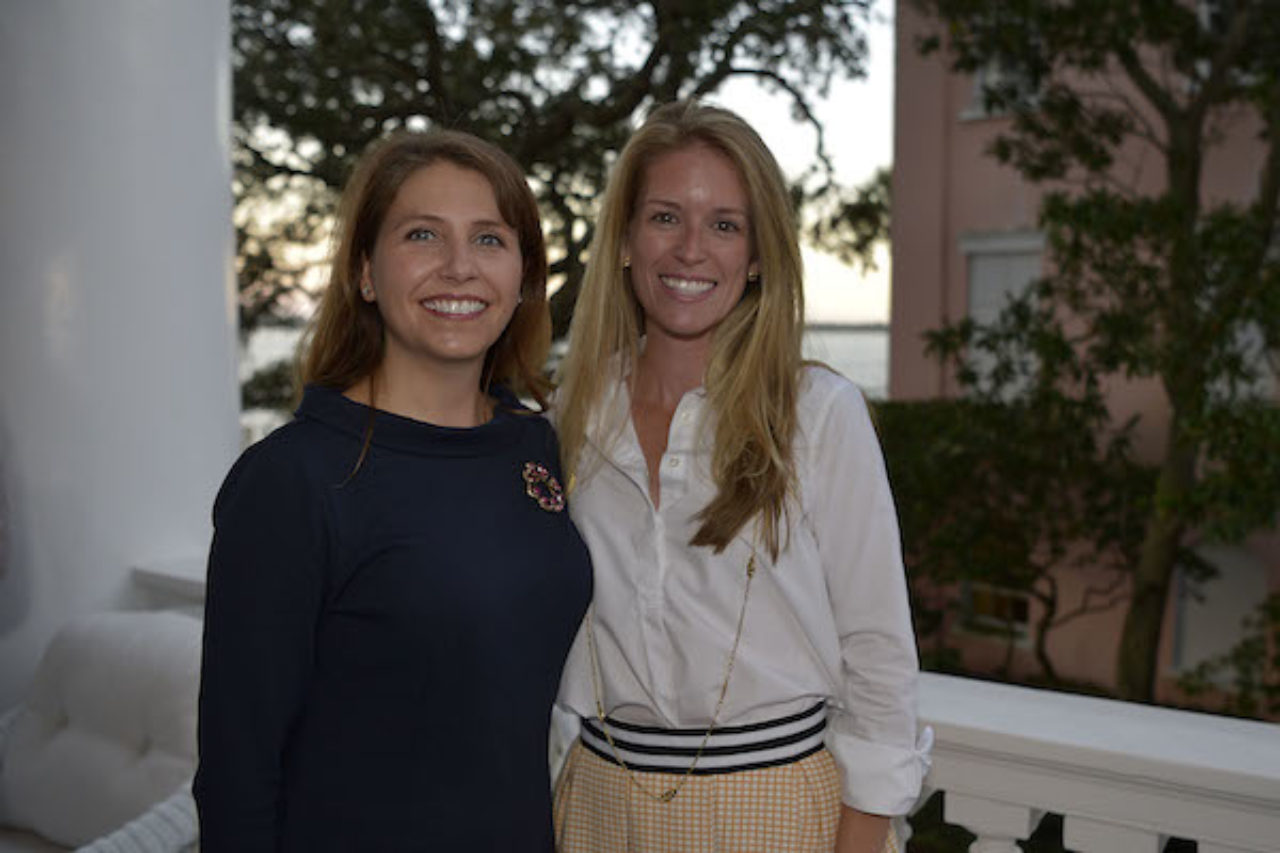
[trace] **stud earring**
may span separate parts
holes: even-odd
[[[761,275],[757,272],[749,273],[746,280],[749,285],[758,285],[761,280]]]
[[[630,270],[631,266],[631,260],[629,256],[624,256],[622,264],[623,270]]]

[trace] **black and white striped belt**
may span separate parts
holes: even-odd
[[[826,703],[818,703],[807,710],[776,719],[750,724],[717,728],[711,734],[692,775],[713,775],[783,765],[811,756],[823,748],[826,723]],[[585,747],[600,757],[616,765],[619,757],[631,770],[647,772],[685,773],[694,760],[706,729],[672,729],[623,723],[606,717],[612,748],[597,719],[583,717],[580,738]]]

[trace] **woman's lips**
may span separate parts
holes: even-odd
[[[716,282],[712,280],[663,275],[658,277],[665,288],[683,296],[701,296],[716,287]]]
[[[482,313],[488,306],[488,302],[472,297],[439,296],[423,300],[419,303],[429,311],[435,314],[450,318],[467,318],[477,316]]]

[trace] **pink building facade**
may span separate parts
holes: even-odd
[[[956,395],[958,388],[949,373],[924,351],[923,333],[960,318],[993,319],[1008,294],[1019,290],[1045,270],[1045,243],[1036,226],[1041,191],[984,152],[1008,119],[986,114],[976,80],[949,72],[941,55],[920,56],[915,43],[932,28],[908,2],[897,3],[892,248],[892,289],[889,390],[891,399],[908,400]],[[1269,593],[1280,588],[1280,536],[1272,532],[1235,547],[1209,546],[1202,553],[1220,567],[1221,578],[1204,587],[1203,601],[1184,589],[1171,600],[1162,639],[1160,698],[1177,699],[1174,683],[1181,672],[1233,645],[1240,638],[1240,620]],[[1050,639],[1049,652],[1063,678],[1113,685],[1116,650],[1125,611],[1119,607],[1105,613],[1087,616],[1055,630]],[[1211,151],[1204,168],[1206,196],[1211,199],[1249,199],[1255,193],[1264,153],[1252,125],[1227,120],[1223,143]],[[1164,395],[1156,382],[1116,383],[1111,389],[1111,406],[1118,417],[1142,414],[1138,453],[1152,459],[1160,452],[1166,423]],[[956,628],[951,640],[962,649],[966,664],[978,670],[996,667],[1005,657],[1005,642]],[[1153,152],[1126,148],[1120,162],[1145,185],[1156,190],[1163,174]],[[1110,579],[1100,572],[1094,578],[1083,572],[1059,579],[1069,598]],[[1015,649],[1012,671],[1024,675],[1038,671],[1028,645]]]

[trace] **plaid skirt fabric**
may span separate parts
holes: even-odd
[[[825,749],[807,758],[782,766],[703,776],[690,776],[672,802],[658,802],[635,789],[624,769],[592,753],[579,742],[572,747],[556,785],[554,818],[558,853],[832,853],[840,811],[840,775],[832,757]],[[655,795],[674,785],[680,777],[670,773],[635,773],[640,784]],[[898,853],[892,834],[884,848],[885,853]]]

